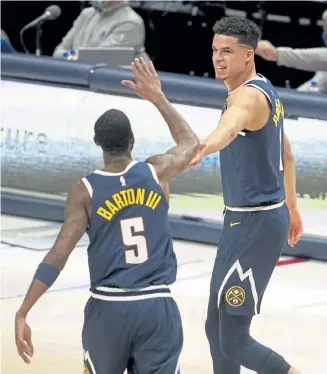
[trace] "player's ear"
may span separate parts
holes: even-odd
[[[98,146],[99,146],[98,142],[97,141],[95,134],[93,138],[95,144]]]
[[[134,146],[135,140],[133,133],[130,138],[129,145],[129,150],[132,151]]]
[[[248,61],[252,59],[254,56],[255,51],[251,48],[252,49],[248,49],[246,53],[246,58]]]

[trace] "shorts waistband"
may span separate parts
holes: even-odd
[[[143,288],[125,289],[127,288],[115,288],[103,286],[96,287],[95,289],[91,291],[91,297],[102,300],[107,301],[129,301],[142,300],[154,298],[172,297],[170,289],[167,285],[156,285]]]
[[[278,203],[274,203],[270,205],[265,205],[253,207],[232,207],[226,206],[226,209],[232,211],[246,212],[261,211],[270,210],[275,209],[281,207],[284,203],[286,201],[282,201]]]

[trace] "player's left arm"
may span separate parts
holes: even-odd
[[[81,180],[71,186],[66,202],[65,209],[65,219],[60,231],[54,244],[38,267],[26,296],[17,314],[25,317],[32,307],[47,289],[51,287],[64,267],[72,251],[87,229],[88,221],[88,216],[86,206],[89,195]]]
[[[201,158],[210,154],[218,152],[229,145],[238,135],[242,130],[246,129],[252,131],[258,130],[265,125],[269,118],[271,107],[265,95],[259,90],[253,87],[243,86],[231,93],[228,99],[228,107],[220,119],[218,125],[201,144],[202,153]],[[198,160],[194,160],[196,165]]]
[[[297,206],[296,187],[296,169],[294,157],[292,152],[291,145],[289,139],[284,132],[284,183],[286,199],[286,203],[289,210],[290,216],[290,227],[288,239],[288,244],[292,247],[297,244],[301,237],[303,233],[303,224],[300,213]]]

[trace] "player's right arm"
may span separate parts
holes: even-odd
[[[151,61],[147,62],[143,59],[139,60],[135,59],[131,66],[136,79],[136,83],[129,81],[122,81],[122,84],[130,88],[142,98],[151,102],[159,111],[168,125],[170,132],[177,145],[164,154],[149,157],[146,161],[154,166],[157,175],[161,184],[165,184],[188,168],[190,162],[197,152],[199,147],[199,141],[197,137],[183,117],[175,109],[162,92],[160,80]]]
[[[297,206],[296,189],[296,170],[294,157],[291,148],[290,142],[286,134],[284,132],[284,183],[286,198],[286,203],[288,207],[290,215],[290,229],[289,233],[288,244],[293,247],[300,239],[303,233],[303,225],[301,217]]]
[[[30,363],[30,359],[33,355],[34,351],[33,345],[31,339],[31,330],[26,321],[27,314],[39,299],[51,286],[56,280],[76,245],[86,231],[88,223],[88,216],[87,209],[90,203],[90,199],[84,184],[80,181],[72,185],[67,198],[65,209],[65,220],[55,242],[38,267],[25,297],[21,305],[16,314],[15,323],[15,334],[17,350],[19,354],[26,363]]]
[[[169,182],[173,178],[180,174],[189,167],[189,163],[196,154],[199,146],[199,140],[188,124],[169,102],[163,94],[155,105],[168,125],[170,132],[177,145],[170,149],[164,154],[160,154],[149,157],[146,161],[154,166],[159,180],[163,183]]]

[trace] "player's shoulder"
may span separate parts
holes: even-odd
[[[71,184],[68,193],[68,198],[72,199],[76,201],[81,201],[87,203],[90,197],[89,185],[85,182],[84,178],[83,178]]]
[[[144,23],[143,19],[132,7],[127,4],[125,4],[119,8],[119,12],[123,15],[124,15],[124,21],[127,22],[132,23],[138,26],[144,27]]]
[[[93,6],[89,6],[91,7],[85,7],[81,12],[79,16],[79,17],[84,18],[88,18],[92,16],[96,11]]]
[[[260,104],[261,101],[266,100],[265,97],[265,92],[264,92],[256,87],[248,85],[243,85],[231,92],[228,98],[228,106],[231,106],[235,104],[239,106],[242,105],[248,106],[249,105],[256,105]]]

